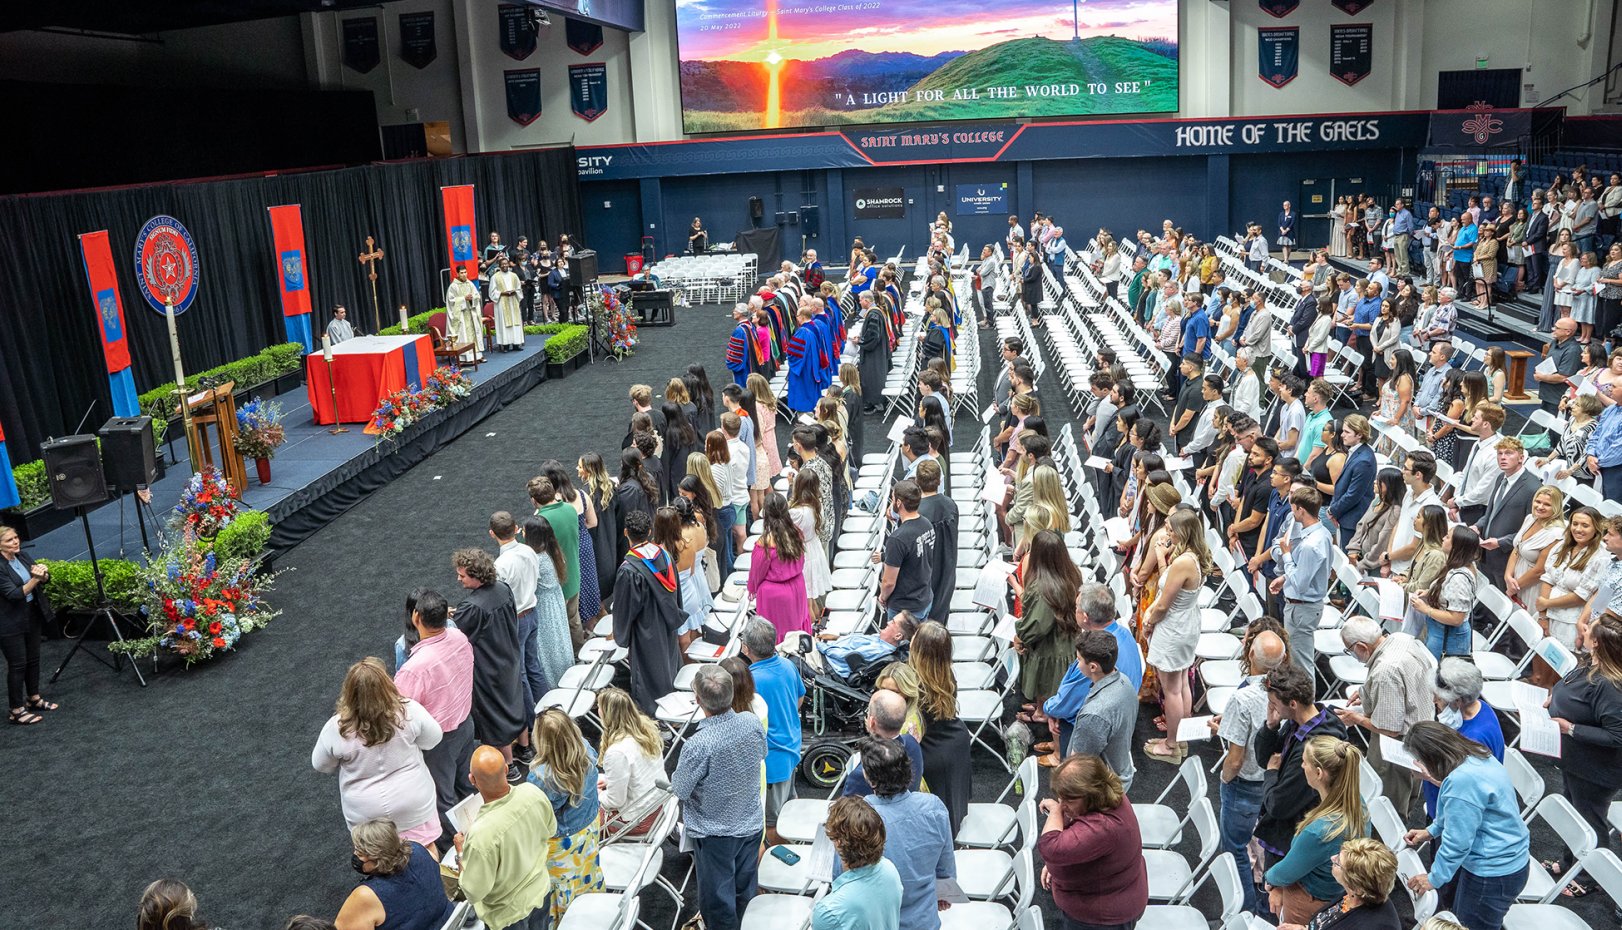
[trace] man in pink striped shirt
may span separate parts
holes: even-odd
[[[420,638],[396,673],[396,685],[401,694],[420,703],[445,733],[441,743],[423,754],[436,788],[436,800],[443,832],[437,844],[443,852],[455,832],[444,813],[474,790],[468,778],[469,762],[476,743],[471,715],[474,657],[472,646],[464,633],[448,624],[448,603],[442,595],[427,590],[418,596],[412,618]]]

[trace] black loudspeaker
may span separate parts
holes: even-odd
[[[157,458],[150,416],[109,419],[100,429],[102,463],[107,485],[121,493],[152,485],[157,479]]]
[[[818,238],[820,229],[819,222],[819,207],[814,204],[802,205],[799,212],[802,228],[802,234],[809,238]]]
[[[75,435],[44,442],[41,449],[53,504],[58,509],[70,509],[98,504],[107,501],[109,496],[95,437],[90,435]]]
[[[569,267],[570,283],[577,287],[584,286],[598,277],[597,254],[592,250],[573,251],[569,259]]]
[[[755,196],[749,197],[749,209],[750,217],[755,220],[761,220],[764,215],[764,205],[761,197]]]

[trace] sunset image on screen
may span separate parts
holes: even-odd
[[[677,0],[680,79],[686,132],[699,133],[862,123],[1174,112],[1178,104],[1177,1],[1171,0],[1020,0],[992,5],[979,0]]]

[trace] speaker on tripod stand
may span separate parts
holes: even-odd
[[[96,436],[76,435],[44,442],[41,450],[53,503],[56,509],[74,509],[82,524],[97,589],[97,606],[83,628],[75,638],[73,646],[51,677],[54,684],[77,652],[85,648],[85,638],[94,629],[103,625],[109,640],[125,641],[120,624],[131,622],[115,610],[106,594],[104,581],[88,516],[88,508],[107,501],[110,497]],[[122,670],[123,656],[115,653],[110,660],[95,652],[89,652],[92,657],[117,672]],[[143,688],[147,682],[133,659],[130,665]],[[147,456],[152,456],[150,425],[148,421]]]

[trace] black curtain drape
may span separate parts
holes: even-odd
[[[268,206],[302,204],[315,332],[323,331],[335,301],[347,304],[352,322],[371,332],[372,300],[365,267],[356,260],[369,234],[387,254],[379,264],[378,294],[385,327],[396,321],[400,303],[416,314],[443,304],[442,269],[447,267],[439,187],[456,184],[474,184],[479,247],[494,229],[510,244],[521,234],[556,242],[560,233],[578,237],[582,222],[573,147],[516,153],[382,163],[335,170],[96,191],[0,198],[0,375],[0,420],[14,464],[36,457],[42,440],[71,432],[94,401],[87,428],[92,430],[112,414],[96,316],[90,303],[77,235],[107,229],[121,288],[138,392],[173,379],[172,363],[164,318],[147,304],[137,288],[132,249],[140,229],[151,216],[169,213],[187,226],[197,243],[201,273],[200,294],[178,321],[186,371],[206,370],[285,340]]]
[[[1438,110],[1465,109],[1478,102],[1483,102],[1495,108],[1515,108],[1520,106],[1521,69],[1515,68],[1444,71],[1438,72]]]

